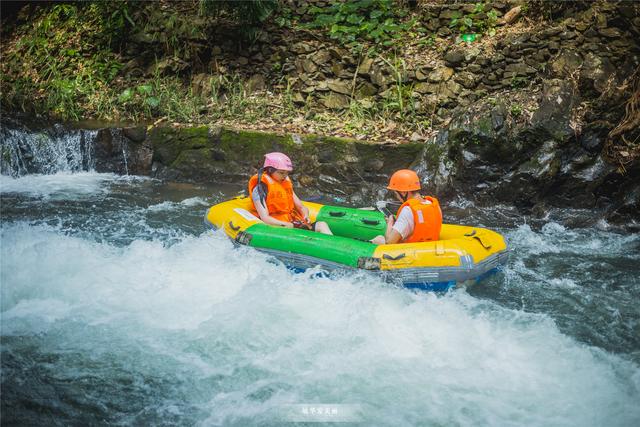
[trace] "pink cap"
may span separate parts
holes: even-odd
[[[281,170],[292,171],[293,169],[292,163],[289,157],[283,153],[277,152],[274,152],[265,154],[265,161],[263,167],[272,167],[276,169]]]

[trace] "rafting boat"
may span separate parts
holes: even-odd
[[[501,235],[493,231],[477,227],[448,224],[442,224],[440,240],[426,242],[376,245],[368,241],[376,236],[384,234],[386,227],[384,215],[379,211],[325,205],[308,202],[302,202],[309,210],[310,221],[325,221],[335,235],[328,235],[301,229],[294,229],[267,225],[252,213],[253,205],[249,197],[239,197],[213,206],[206,212],[204,220],[206,225],[215,229],[221,229],[238,245],[246,245],[273,256],[291,268],[302,271],[319,266],[325,270],[361,269],[377,273],[385,280],[401,284],[409,288],[442,291],[469,281],[479,281],[497,270],[506,262],[508,255],[507,243]]]

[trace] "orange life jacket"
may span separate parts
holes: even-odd
[[[280,183],[266,173],[262,173],[261,181],[267,186],[267,195],[265,203],[270,216],[281,221],[290,222],[294,219],[295,213],[295,207],[293,197],[293,186],[291,181],[288,176]],[[257,174],[250,178],[248,186],[250,198],[258,182]],[[254,214],[258,216],[254,203]]]
[[[409,206],[413,215],[414,225],[414,229],[412,234],[402,241],[402,243],[409,243],[439,240],[440,232],[442,224],[442,213],[437,198],[427,196],[422,199],[431,203],[424,204],[421,200],[413,198],[408,200],[400,206],[396,216],[399,216],[401,211],[405,206]]]

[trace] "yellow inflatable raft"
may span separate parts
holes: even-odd
[[[386,280],[402,284],[407,287],[431,290],[446,290],[458,284],[470,281],[478,281],[497,270],[508,258],[507,244],[500,234],[483,228],[449,224],[443,224],[439,241],[385,245],[375,245],[368,241],[374,237],[384,233],[386,226],[383,214],[377,211],[331,206],[308,202],[303,203],[309,208],[311,221],[326,221],[333,232],[332,236],[305,230],[284,228],[267,225],[251,213],[252,203],[249,198],[243,197],[223,202],[210,208],[205,215],[205,224],[216,229],[221,229],[238,244],[251,246],[258,250],[272,255],[290,267],[299,270],[319,266],[329,271],[340,269],[363,269],[378,273]]]

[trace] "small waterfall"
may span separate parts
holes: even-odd
[[[3,125],[0,135],[0,170],[2,174],[16,177],[34,173],[41,174],[53,174],[59,172],[75,172],[92,170],[95,168],[94,143],[97,131],[91,130],[69,130],[57,125],[52,128],[35,131],[23,128],[8,128]]]
[[[128,144],[123,132],[122,129],[111,129],[112,136],[118,140],[121,148],[123,161],[124,165],[124,174],[129,175],[128,159],[129,153]]]

